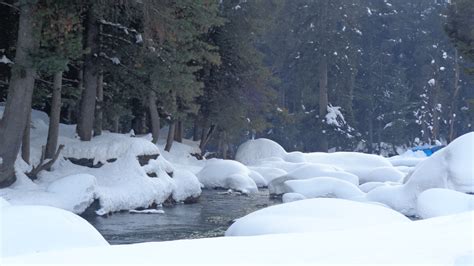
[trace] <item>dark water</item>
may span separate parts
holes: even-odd
[[[197,204],[178,204],[172,207],[163,207],[165,214],[131,214],[127,212],[116,213],[108,217],[91,216],[86,219],[112,244],[123,244],[156,241],[161,241],[222,236],[233,220],[256,210],[269,206],[280,203],[279,200],[270,199],[267,190],[262,190],[255,194],[250,195],[228,194],[224,194],[225,191],[213,190],[204,190]]]

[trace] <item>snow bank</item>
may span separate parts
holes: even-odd
[[[367,199],[372,201],[380,202],[406,215],[417,215],[417,198],[420,193],[431,188],[443,188],[455,190],[462,192],[474,192],[474,169],[472,165],[474,158],[474,131],[459,137],[447,146],[426,159],[422,162],[406,177],[404,185],[387,185],[378,187],[368,192]]]
[[[320,198],[318,199],[310,199],[297,201],[269,207],[252,213],[237,220],[229,228],[226,232],[226,236],[244,236],[270,234],[319,232],[339,230],[345,230],[356,228],[382,224],[411,222],[410,220],[401,214],[390,209],[377,205],[340,199],[330,199]]]
[[[149,155],[160,154],[159,148],[149,141],[143,138],[131,137],[124,134],[120,134],[104,132],[103,135],[97,136],[90,141],[81,141],[77,139],[71,140],[67,142],[62,152],[63,157],[94,159],[94,164],[107,162],[107,160],[121,157],[125,155],[131,155],[135,156],[142,155]]]
[[[0,209],[1,217],[1,249],[0,256],[4,257],[15,256],[32,253],[83,247],[88,247],[109,246],[106,241],[95,228],[82,218],[67,211],[56,208],[45,206],[7,206]],[[71,260],[71,263],[75,261]]]
[[[212,159],[207,161],[205,166],[197,175],[198,179],[205,187],[212,188],[228,188],[245,193],[253,193],[258,191],[255,181],[249,176],[251,172],[246,166],[236,161],[228,160]]]
[[[60,204],[55,206],[66,210],[70,210],[75,213],[81,213],[85,211],[92,203],[96,197],[96,179],[94,176],[86,174],[76,174],[78,175],[67,176],[53,182],[48,186],[46,191],[56,194],[58,197],[57,203]]]
[[[271,157],[276,157],[281,158],[285,157],[287,153],[284,148],[277,143],[273,141],[268,139],[261,138],[254,140],[249,140],[240,145],[237,151],[234,159],[246,165],[251,165],[257,163],[259,160],[264,159]]]
[[[385,181],[394,182],[401,182],[405,176],[405,174],[397,169],[393,167],[380,167],[374,169],[370,172],[366,178],[367,183],[368,182],[387,182]]]
[[[418,215],[422,218],[430,218],[432,217],[449,215],[474,210],[474,195],[471,195],[447,189],[442,189],[437,188],[433,189],[430,189],[423,192],[419,195],[417,203],[417,211]]]
[[[349,199],[354,200],[360,200],[365,197],[365,193],[363,192],[355,185],[346,181],[330,177],[319,177],[315,178],[301,180],[290,180],[285,182],[285,185],[289,188],[289,192],[299,193],[300,194],[307,198],[317,198],[321,197],[330,198]]]
[[[108,245],[26,254],[18,256],[2,258],[2,264],[41,264],[50,265],[58,263],[65,264],[128,264],[133,265],[145,263],[178,264],[271,264],[359,264],[363,265],[400,264],[412,264],[461,265],[465,263],[472,264],[472,231],[472,222],[474,218],[474,212],[445,217],[441,217],[413,222],[404,220],[393,223],[376,223],[366,226],[351,227],[350,222],[346,230],[334,230],[300,234],[282,234],[241,237],[225,237],[201,239],[143,243],[130,245]],[[56,243],[49,237],[41,240],[42,246]],[[30,238],[20,242],[15,238],[12,243],[23,246],[30,242]],[[60,240],[65,240],[67,236],[76,231],[73,226]],[[57,228],[56,222],[48,221],[47,228]],[[348,220],[342,214],[338,221]],[[370,220],[371,211],[365,218]],[[325,212],[331,211],[326,208]]]

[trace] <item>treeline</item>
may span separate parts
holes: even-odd
[[[0,0],[0,98],[6,105],[0,125],[0,188],[14,182],[14,163],[20,151],[24,160],[28,162],[31,107],[46,111],[51,117],[44,157],[51,158],[58,154],[59,122],[77,125],[77,136],[85,142],[107,130],[122,133],[132,130],[137,134],[152,133],[153,142],[157,142],[162,128],[167,128],[166,150],[172,149],[173,141],[181,141],[185,137],[199,141],[203,153],[210,148],[225,159],[242,140],[255,136],[275,139],[289,150],[326,151],[330,148],[379,152],[398,145],[413,145],[416,137],[420,142],[429,143],[442,139],[449,141],[472,128],[474,92],[465,69],[473,55],[472,0],[443,1],[423,0],[351,0],[95,0]]]

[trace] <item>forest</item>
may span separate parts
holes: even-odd
[[[172,140],[181,141],[184,136],[200,141],[200,148],[222,158],[232,157],[236,146],[246,139],[263,136],[275,140],[290,150],[319,151],[337,150],[358,151],[390,155],[396,154],[396,147],[449,142],[457,136],[472,130],[473,108],[472,78],[465,70],[472,65],[472,49],[463,49],[463,45],[472,42],[472,32],[462,32],[472,21],[472,3],[466,0],[450,5],[444,1],[380,1],[372,0],[344,1],[278,0],[256,1],[187,1],[58,1],[52,0],[25,1],[2,1],[0,41],[0,97],[7,105],[1,124],[2,172],[11,172],[11,162],[27,135],[28,111],[31,107],[48,112],[52,118],[46,148],[46,158],[53,158],[57,148],[58,123],[77,124],[77,136],[85,142],[107,130],[117,132],[152,133],[155,143],[162,127],[167,127],[168,150],[172,148]]]

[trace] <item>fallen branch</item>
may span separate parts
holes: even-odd
[[[37,166],[33,166],[32,170],[25,174],[32,180],[38,179],[37,178],[38,173],[44,170],[45,170],[49,171],[54,163],[56,162],[59,157],[61,151],[64,147],[64,145],[59,145],[58,149],[57,150],[52,159],[51,159],[46,162],[45,161],[45,146],[42,146],[42,150],[41,157],[39,164]]]

